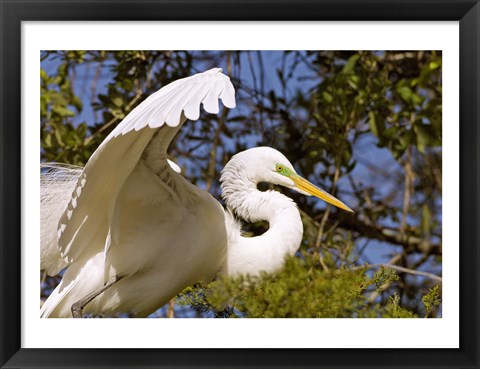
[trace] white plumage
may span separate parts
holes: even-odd
[[[303,226],[298,209],[293,200],[274,190],[262,192],[257,189],[258,182],[267,182],[285,186],[296,190],[294,182],[280,174],[275,169],[276,164],[280,163],[294,171],[293,167],[283,155],[274,149],[266,147],[259,147],[244,151],[234,156],[222,171],[221,179],[222,195],[228,208],[233,210],[241,218],[248,222],[267,220],[270,228],[262,235],[255,237],[241,237],[240,229],[235,227],[233,219],[228,221],[232,226],[227,227],[229,239],[227,261],[223,267],[222,272],[230,275],[241,274],[256,274],[260,271],[272,272],[281,267],[286,255],[293,255],[299,248],[303,234]],[[227,217],[232,217],[231,213],[227,213]]]
[[[43,163],[41,167],[41,249],[41,269],[51,276],[56,275],[67,266],[67,262],[60,256],[57,233],[58,221],[65,210],[65,206],[70,200],[77,181],[82,172],[82,168],[72,166],[53,163]]]
[[[108,316],[124,311],[142,318],[149,315],[186,287],[202,280],[209,283],[217,273],[235,274],[242,273],[255,274],[262,270],[270,272],[280,268],[286,254],[292,254],[299,248],[303,231],[299,213],[293,201],[276,191],[259,192],[256,183],[265,181],[289,187],[306,194],[313,194],[347,210],[345,205],[297,175],[288,160],[276,150],[266,147],[251,149],[235,155],[222,172],[222,194],[229,210],[225,212],[222,207],[211,195],[188,182],[180,173],[180,167],[167,160],[168,145],[186,119],[195,120],[199,117],[201,103],[208,113],[219,113],[218,98],[229,108],[235,107],[234,89],[229,79],[218,68],[173,82],[152,95],[131,112],[112,132],[94,153],[83,170],[57,167],[42,174],[42,269],[53,275],[68,265],[62,280],[41,308],[41,317],[72,317],[72,306],[86,313]],[[271,227],[264,235],[252,238],[243,237],[232,213],[248,221],[267,220]]]

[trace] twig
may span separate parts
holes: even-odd
[[[100,77],[103,66],[103,61],[101,61],[98,65],[95,71],[95,75],[92,81],[91,90],[91,105],[92,107],[95,102],[96,98],[97,84]],[[94,121],[98,121],[98,116],[97,111],[93,109],[94,117]]]
[[[386,267],[400,271],[406,273],[414,275],[418,275],[430,278],[442,282],[442,277],[439,276],[431,273],[420,271],[415,270],[403,267],[397,265],[379,264],[375,264],[371,266],[374,267]]]
[[[407,240],[398,230],[378,227],[372,224],[367,224],[358,217],[345,216],[344,214],[338,213],[332,213],[330,216],[331,221],[339,221],[339,227],[355,232],[359,233],[365,237],[375,239],[404,247],[407,252],[413,252],[434,255],[442,255],[442,245],[434,243],[427,239],[411,236],[409,236]]]
[[[175,298],[172,298],[168,303],[167,318],[174,318],[174,314]]]
[[[402,217],[400,229],[400,233],[405,239],[405,231],[407,223],[407,218],[409,210],[410,200],[413,183],[414,179],[414,175],[411,162],[412,152],[411,145],[407,149],[407,155],[404,167],[405,172],[405,176],[404,195],[403,202]]]
[[[316,241],[315,244],[315,253],[318,253],[319,262],[324,270],[328,272],[329,270],[325,263],[320,251],[321,242],[323,235],[324,228],[327,220],[330,214],[331,205],[328,204],[325,212],[322,218],[320,223]],[[339,179],[340,169],[337,164],[335,171],[331,192],[333,195],[335,192],[337,183]]]
[[[96,136],[100,133],[104,131],[108,128],[113,124],[120,120],[120,118],[114,117],[110,120],[110,121],[106,123],[98,130],[84,140],[84,144],[85,146]],[[124,110],[129,111],[131,108],[141,97],[143,95],[141,90],[137,90],[137,92],[135,96],[126,107]]]
[[[228,114],[228,108],[223,107],[221,116],[218,121],[218,126],[215,132],[215,135],[212,143],[212,147],[210,153],[210,157],[209,164],[207,172],[207,179],[205,191],[209,192],[210,191],[213,181],[215,177],[215,172],[217,157],[217,152],[218,146],[220,142],[220,135],[223,130],[226,118]],[[229,75],[231,71],[231,65],[230,54],[231,53],[227,52],[227,71]]]
[[[386,263],[381,266],[392,268],[393,267],[395,263],[399,262],[403,257],[403,253],[398,253],[400,254],[397,254]],[[378,290],[373,292],[372,293],[367,299],[371,302],[375,301],[379,294]],[[391,286],[392,282],[386,282],[381,286],[379,290],[383,291],[387,289]]]
[[[358,270],[366,268],[367,269],[372,269],[381,267],[393,269],[402,272],[409,274],[422,276],[442,282],[442,277],[439,276],[432,273],[425,272],[412,269],[392,264],[386,263],[381,263],[379,264],[365,264],[358,266],[356,266],[349,269],[354,270]],[[400,255],[402,254],[397,254]]]

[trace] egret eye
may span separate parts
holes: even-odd
[[[285,169],[284,168],[281,164],[277,164],[276,166],[276,170],[277,172],[281,172]]]

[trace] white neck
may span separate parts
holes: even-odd
[[[276,191],[270,191],[262,192],[257,189],[257,183],[245,174],[245,167],[237,165],[231,166],[227,165],[222,173],[222,196],[225,200],[228,208],[241,218],[250,222],[262,220],[268,221],[270,229],[262,235],[255,237],[242,237],[239,225],[235,226],[233,219],[227,213],[227,229],[229,233],[227,264],[223,271],[229,275],[242,274],[257,274],[261,271],[272,272],[282,267],[286,255],[293,255],[299,248],[303,234],[303,225],[296,204],[289,198]]]

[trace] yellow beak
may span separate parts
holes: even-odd
[[[290,177],[294,182],[298,189],[308,193],[321,199],[326,202],[344,210],[348,211],[353,213],[353,210],[349,208],[349,207],[339,200],[325,191],[312,184],[312,183],[301,177],[297,175]]]

